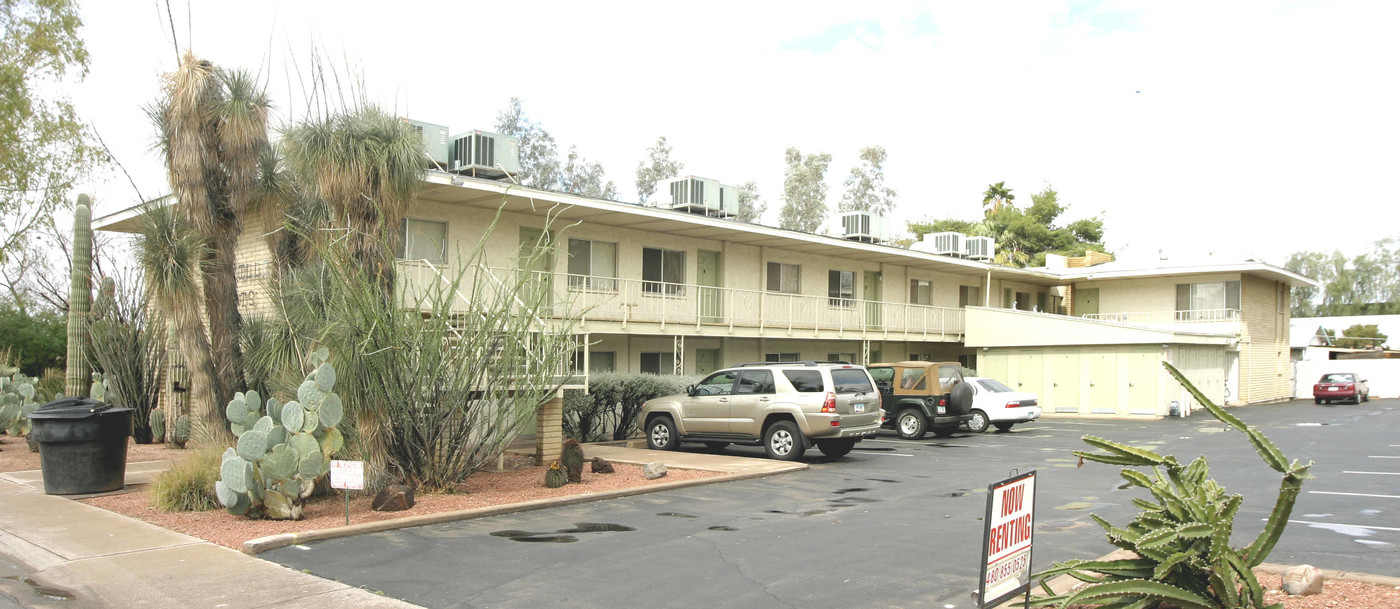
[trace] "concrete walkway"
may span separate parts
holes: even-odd
[[[15,607],[47,608],[130,607],[164,608],[211,607],[234,609],[263,607],[322,609],[330,606],[381,609],[417,607],[372,592],[303,573],[195,538],[63,497],[44,494],[39,471],[0,473],[0,609]],[[723,472],[729,474],[697,483],[753,477],[807,468],[805,464],[700,453],[670,452],[594,444],[586,446],[587,455],[635,465],[659,460],[669,467]],[[166,463],[129,465],[127,485],[147,485]],[[551,505],[522,505],[521,509],[539,509]],[[563,498],[558,504],[574,503],[578,498]],[[638,492],[668,488],[665,484]],[[492,511],[511,511],[508,505]]]

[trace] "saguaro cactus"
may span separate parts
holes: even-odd
[[[91,305],[91,265],[92,243],[90,200],[86,194],[81,194],[75,209],[72,264],[67,331],[67,363],[64,393],[69,396],[88,396],[91,380],[91,371],[86,350],[88,335],[87,323]]]

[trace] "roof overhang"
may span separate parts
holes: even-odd
[[[1260,262],[1243,262],[1224,264],[1186,265],[1170,267],[1127,269],[1114,268],[1097,270],[1093,267],[1088,267],[1060,270],[1055,274],[1066,282],[1094,280],[1129,279],[1186,276],[1220,273],[1238,273],[1251,275],[1288,284],[1292,287],[1321,287],[1321,283],[1283,268]]]

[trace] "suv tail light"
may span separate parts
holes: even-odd
[[[827,392],[824,403],[821,409],[820,413],[836,413],[836,396],[834,392]]]

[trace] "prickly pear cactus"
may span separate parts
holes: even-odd
[[[159,408],[155,408],[149,413],[148,422],[152,432],[152,442],[161,442],[165,440],[165,416],[163,411]]]
[[[221,503],[233,514],[282,520],[300,520],[305,499],[313,492],[317,479],[329,473],[330,457],[343,447],[343,438],[337,427],[344,413],[340,398],[333,390],[337,374],[322,354],[313,354],[312,361],[316,366],[297,391],[297,400],[282,403],[271,397],[264,402],[256,391],[236,394],[226,408],[226,414],[238,439],[236,445],[224,453],[221,468],[221,478],[216,484],[216,492]]]
[[[28,415],[39,406],[36,400],[36,379],[15,372],[8,377],[0,377],[0,427],[12,436],[28,435],[31,427]]]
[[[568,483],[568,474],[558,461],[554,461],[546,472],[545,479],[545,486],[549,488],[558,488],[563,486]]]
[[[585,460],[582,447],[578,441],[572,438],[565,441],[562,448],[561,460],[566,471],[569,483],[580,483]]]
[[[121,406],[115,402],[115,393],[110,390],[110,382],[106,376],[98,372],[91,372],[92,381],[89,392],[88,397],[118,406]]]
[[[1152,499],[1134,498],[1133,503],[1144,510],[1124,528],[1118,528],[1096,515],[1090,515],[1106,531],[1109,543],[1135,553],[1137,558],[1106,561],[1070,560],[1037,575],[1049,597],[1038,600],[1061,607],[1078,604],[1124,607],[1180,606],[1201,609],[1283,608],[1283,604],[1266,604],[1264,593],[1251,570],[1263,562],[1281,536],[1303,482],[1314,477],[1308,472],[1312,463],[1290,462],[1265,435],[1207,399],[1173,366],[1164,362],[1164,366],[1212,416],[1245,435],[1267,466],[1283,475],[1278,497],[1263,530],[1251,544],[1240,549],[1229,546],[1234,520],[1244,498],[1240,494],[1228,494],[1218,482],[1207,478],[1208,466],[1204,455],[1183,466],[1177,458],[1087,435],[1082,440],[1103,452],[1074,451],[1080,459],[1125,466],[1120,475],[1130,484],[1147,490]],[[1091,584],[1062,595],[1053,595],[1044,579],[1064,572]],[[1150,476],[1132,467],[1151,468]]]
[[[189,415],[181,415],[176,418],[171,431],[170,443],[177,448],[183,449],[190,438],[191,428],[191,421]]]

